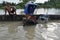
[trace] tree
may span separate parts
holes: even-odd
[[[12,2],[12,3],[10,4],[15,6],[16,4]]]
[[[4,7],[6,3],[4,0],[2,4]]]

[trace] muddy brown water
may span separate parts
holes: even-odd
[[[0,40],[60,40],[60,21],[56,22],[58,21],[53,21],[46,23],[40,23],[35,25],[27,26],[23,26],[22,21],[16,21],[18,22],[12,21],[14,22],[0,22]],[[46,27],[47,27],[47,28],[46,29]]]

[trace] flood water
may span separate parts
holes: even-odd
[[[53,15],[60,15],[60,9],[51,8],[47,9],[46,7],[46,9],[42,8],[38,8],[40,9],[36,9],[34,12],[34,15],[46,14],[47,14],[50,15],[48,14]],[[24,14],[24,9],[17,9],[16,11],[18,16],[19,15]],[[0,15],[4,15],[5,13],[5,11],[1,9],[0,10]],[[8,13],[7,14],[8,16]]]
[[[0,40],[60,40],[60,20],[55,20],[57,21],[53,21],[46,23],[41,23],[34,25],[26,26],[28,25],[24,26],[23,25],[22,21],[16,21],[2,22],[0,20]],[[60,9],[56,9],[52,8],[53,9],[48,9],[48,12],[47,11],[47,9],[44,9],[42,8],[37,10],[36,8],[37,12],[36,10],[34,14],[42,14],[46,13],[46,12],[49,14],[55,15],[56,13],[56,15],[60,13]],[[17,13],[20,14],[21,11],[24,11],[23,9],[21,10],[22,9],[17,9]],[[0,15],[4,15],[4,10],[0,10]],[[23,13],[24,12],[22,12],[22,13]]]
[[[0,40],[60,40],[60,21],[58,22],[54,21],[52,22],[53,21],[46,23],[42,23],[30,26],[23,26],[22,22],[18,21],[14,22],[16,21],[12,22],[0,22]]]

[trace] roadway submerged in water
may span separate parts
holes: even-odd
[[[22,26],[22,22],[0,22],[0,40],[60,40],[60,26],[59,28],[60,24],[59,22],[51,22],[38,24],[30,26]]]

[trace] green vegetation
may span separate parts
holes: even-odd
[[[38,8],[60,8],[60,0],[50,0],[50,1],[43,3],[38,3]],[[13,3],[11,3],[3,1],[4,2],[0,4],[0,9],[4,9],[4,7],[6,4],[7,3],[8,3],[12,6],[16,6],[17,9],[22,8],[24,8],[26,3],[31,0],[23,0],[23,2],[17,4]],[[34,1],[35,0],[33,0],[33,1]]]
[[[60,8],[60,0],[51,0],[49,1],[44,3],[45,6],[52,8]]]

